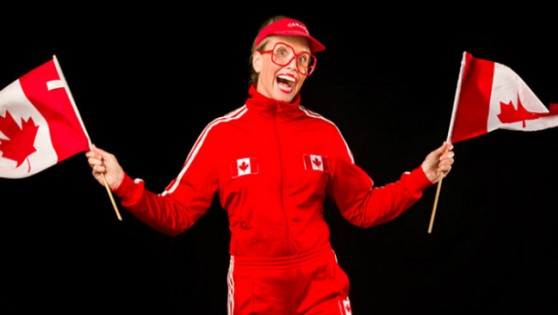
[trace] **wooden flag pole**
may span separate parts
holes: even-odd
[[[461,86],[463,74],[463,70],[466,62],[466,56],[467,52],[465,50],[463,53],[457,84],[454,100],[452,112],[450,120],[450,124],[446,140],[447,142],[451,142],[451,135],[453,128],[454,119],[457,106],[458,105]],[[434,219],[436,212],[437,205],[439,198],[443,177],[438,181],[438,183],[434,203],[431,214],[431,217],[429,225],[428,232],[430,235],[432,232]]]
[[[63,82],[70,100],[84,132],[88,139],[91,147],[90,138],[84,125],[78,110],[74,99],[68,84],[66,80],[60,65],[56,56],[57,55],[53,55],[53,59],[60,76],[60,78]],[[122,222],[122,218],[119,212],[105,177],[103,173],[104,183],[115,211],[118,219]]]
[[[106,180],[105,174],[103,172],[102,176],[103,174],[104,185],[106,189],[112,204],[115,212],[119,221],[122,221],[122,218],[119,212],[118,208],[114,199],[112,193]]]
[[[441,189],[441,185],[443,180],[443,178],[438,181],[438,183],[437,188],[435,196],[434,203],[431,215],[430,223],[429,224],[428,233],[431,234],[432,232],[435,215]]]

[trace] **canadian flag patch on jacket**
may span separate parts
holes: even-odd
[[[351,304],[349,298],[349,297],[344,298],[346,299],[338,300],[340,311],[341,314],[344,315],[352,315],[352,311]]]
[[[231,172],[231,176],[234,178],[241,176],[252,174],[257,174],[259,171],[259,166],[256,158],[242,158],[232,161],[230,166]]]
[[[304,161],[305,169],[308,170],[313,170],[325,172],[329,171],[329,162],[327,157],[326,156],[310,154],[305,154],[304,157]]]

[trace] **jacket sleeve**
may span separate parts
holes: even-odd
[[[177,177],[171,181],[163,192],[157,194],[146,189],[144,181],[138,178],[132,179],[127,173],[121,185],[114,192],[120,199],[122,205],[142,222],[161,232],[170,236],[175,236],[189,229],[207,210],[211,205],[218,187],[218,173],[215,166],[218,149],[218,142],[213,138],[207,127],[200,135],[185,161],[181,170]]]
[[[331,180],[328,185],[328,192],[346,219],[354,225],[365,228],[384,223],[397,217],[422,197],[423,190],[432,185],[420,166],[409,172],[404,172],[398,180],[382,186],[377,186],[368,174],[354,163],[351,152],[339,133],[341,139],[336,148],[337,152]]]

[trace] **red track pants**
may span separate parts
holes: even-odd
[[[349,281],[347,275],[338,264],[334,251],[329,248],[321,249],[303,255],[274,258],[251,258],[231,256],[228,278],[228,315],[234,315],[351,315],[351,307],[348,295],[349,289]]]

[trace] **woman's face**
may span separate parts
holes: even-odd
[[[270,98],[290,103],[300,90],[307,76],[304,74],[306,71],[304,63],[309,62],[307,58],[313,58],[311,54],[307,39],[303,37],[283,36],[271,36],[266,39],[267,43],[261,52],[255,52],[252,63],[255,71],[259,74],[257,85],[258,92]]]

